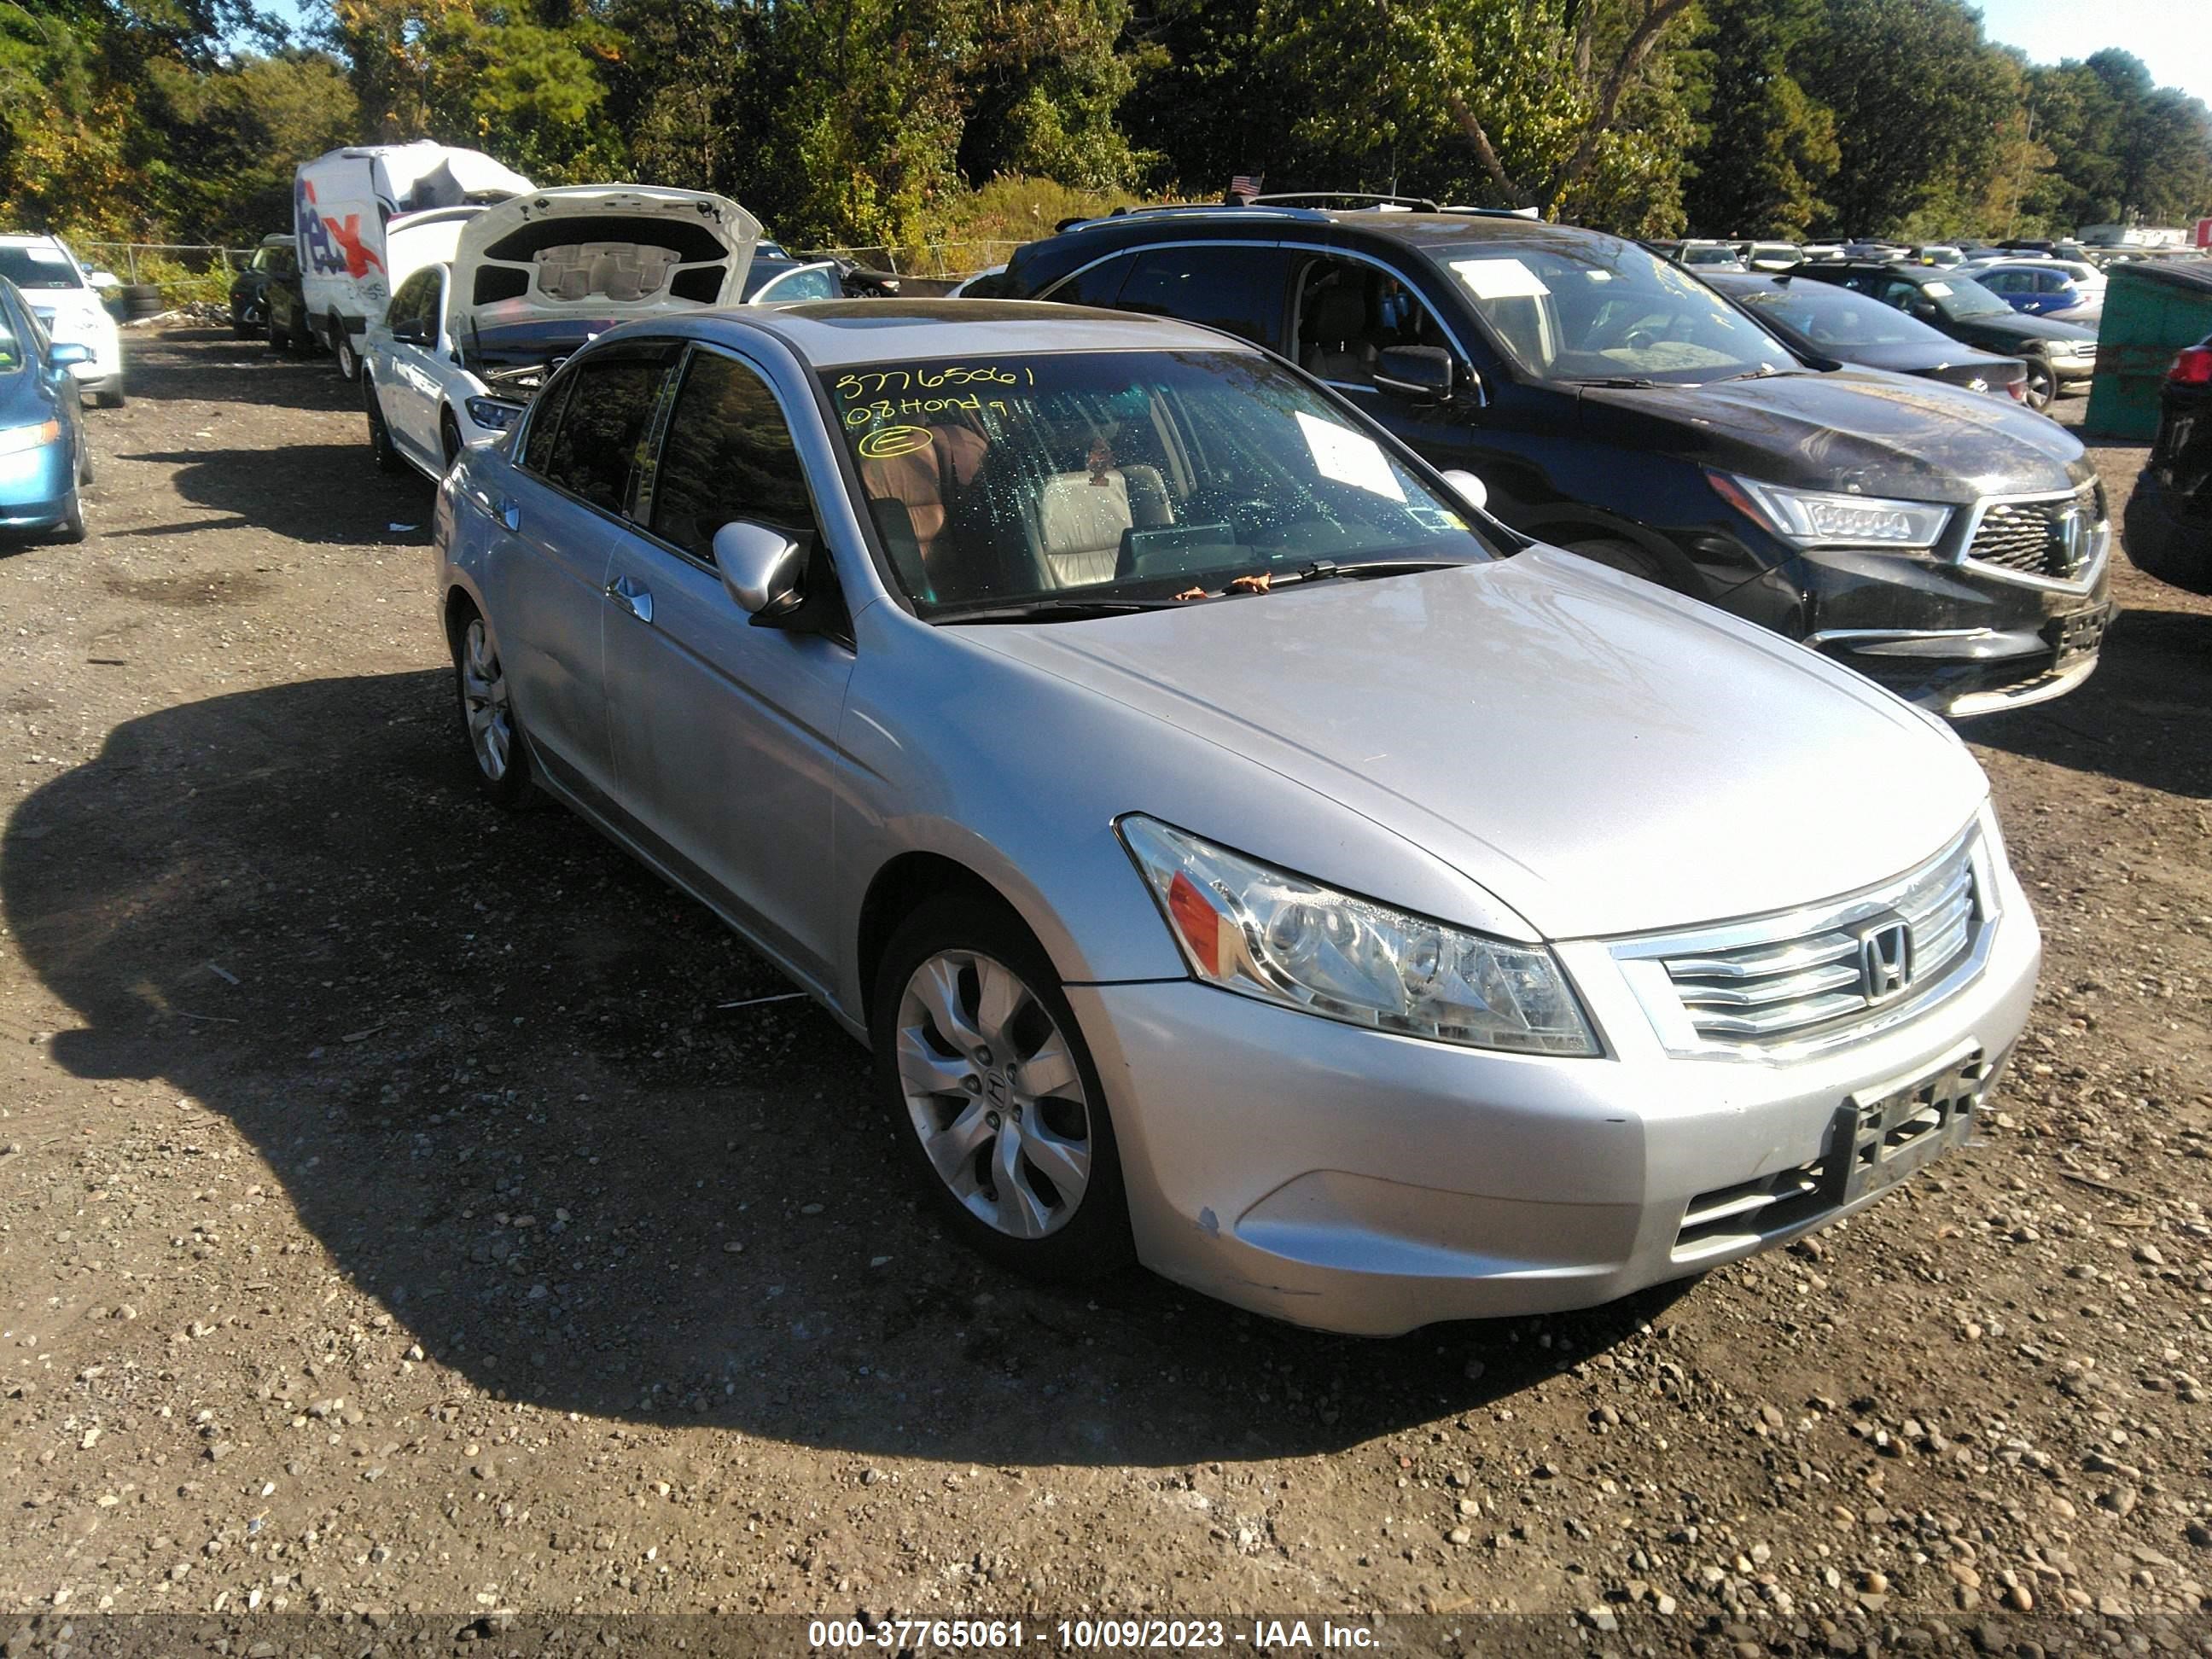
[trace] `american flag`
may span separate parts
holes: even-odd
[[[1262,193],[1262,175],[1239,175],[1233,176],[1229,191],[1230,197],[1243,201],[1249,201]]]

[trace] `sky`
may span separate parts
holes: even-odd
[[[1986,38],[2024,50],[2035,63],[2054,64],[2063,58],[2083,58],[2105,47],[2118,46],[2143,59],[2158,85],[2178,87],[2212,104],[2212,0],[1980,0]]]

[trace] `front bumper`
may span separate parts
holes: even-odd
[[[1607,1059],[1563,1060],[1478,1051],[1361,1030],[1184,981],[1067,987],[1114,1110],[1138,1254],[1150,1267],[1212,1297],[1297,1324],[1359,1334],[1393,1335],[1433,1322],[1588,1307],[1766,1249],[1862,1208],[1877,1195],[1775,1206],[1738,1232],[1698,1222],[1734,1193],[1820,1164],[1840,1132],[1838,1112],[1856,1098],[1882,1097],[1972,1054],[1994,1076],[2028,1018],[2041,942],[2024,897],[2009,875],[1986,967],[1968,987],[1918,1018],[1865,1042],[1789,1065],[1669,1057],[1601,945],[1565,945],[1559,951],[1607,1042]]]
[[[66,430],[62,441],[0,458],[0,529],[14,532],[35,532],[58,527],[69,515],[75,484],[75,458]]]
[[[1947,716],[1961,717],[2049,700],[2073,690],[2094,672],[2112,610],[2109,597],[2109,555],[2101,551],[2081,580],[2066,584],[2008,579],[1965,562],[1916,559],[1879,552],[1826,550],[1796,555],[1789,572],[1808,600],[1806,642],[1911,702]]]

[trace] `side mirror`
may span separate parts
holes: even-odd
[[[123,286],[119,279],[112,273],[103,269],[93,270],[88,274],[87,280],[93,287],[103,289],[116,289]]]
[[[1388,346],[1380,352],[1372,379],[1377,388],[1391,395],[1423,401],[1442,401],[1450,397],[1454,380],[1454,365],[1449,350],[1437,346]]]
[[[724,586],[735,602],[757,623],[768,623],[794,608],[801,599],[800,582],[807,559],[804,548],[781,532],[751,521],[734,520],[718,529],[712,540],[713,554]]]
[[[47,362],[51,368],[60,369],[95,361],[95,355],[91,348],[80,343],[68,342],[55,342],[50,347],[47,353]]]
[[[1486,512],[1487,493],[1486,487],[1479,477],[1464,470],[1453,469],[1443,471],[1441,476],[1443,481],[1466,506],[1478,513]]]

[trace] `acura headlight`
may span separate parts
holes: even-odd
[[[521,406],[501,400],[482,397],[471,397],[465,399],[465,406],[471,419],[482,428],[505,432],[523,411]]]
[[[11,455],[34,449],[58,441],[63,434],[59,420],[51,418],[42,423],[0,428],[0,455]]]
[[[1787,488],[1733,475],[1709,474],[1719,493],[1777,535],[1800,547],[1869,547],[1920,550],[1932,548],[1941,538],[1953,511],[1948,505]]]
[[[1555,959],[1547,949],[1497,940],[1345,894],[1218,847],[1149,817],[1132,815],[1117,825],[1123,841],[1150,886],[1192,970],[1206,982],[1249,996],[1366,1027],[1474,1047],[1556,1055],[1591,1056],[1601,1052]]]

